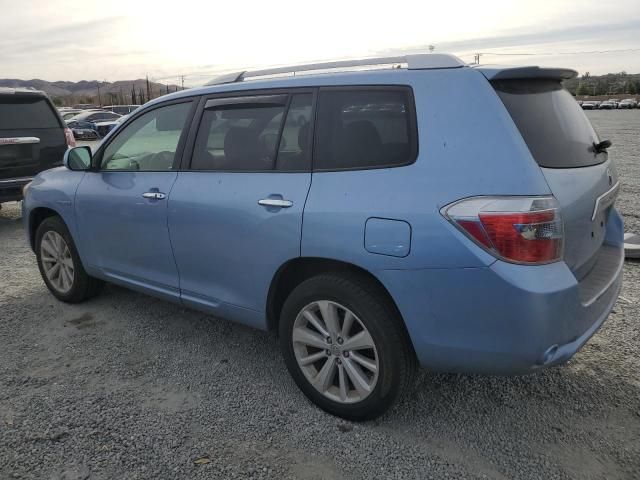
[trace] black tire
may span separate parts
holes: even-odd
[[[393,405],[412,384],[417,364],[415,355],[399,314],[386,293],[373,281],[362,274],[346,272],[324,274],[313,277],[303,282],[292,291],[283,306],[279,327],[280,343],[286,365],[298,386],[311,401],[330,414],[350,420],[357,421],[372,419],[381,415]],[[292,338],[295,320],[305,306],[320,300],[327,300],[341,304],[355,314],[370,333],[376,347],[379,363],[379,369],[377,383],[369,395],[356,403],[344,403],[332,400],[317,390],[306,377],[296,359]]]
[[[67,303],[79,303],[97,295],[103,286],[103,281],[89,276],[84,269],[76,248],[75,244],[67,227],[60,217],[56,216],[52,216],[45,219],[37,228],[35,238],[35,251],[39,270],[44,281],[50,292],[58,299]],[[62,293],[54,286],[47,276],[45,272],[41,255],[41,246],[44,235],[50,231],[56,232],[63,238],[69,248],[73,263],[74,271],[73,280],[69,291]]]

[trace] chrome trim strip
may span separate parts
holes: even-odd
[[[0,146],[3,145],[29,144],[36,144],[40,143],[40,139],[37,137],[6,137],[4,138],[0,138]]]
[[[34,177],[17,177],[19,178],[4,179],[0,180],[0,184],[17,183],[23,183],[21,182],[27,183],[32,181]]]
[[[594,221],[598,213],[612,205],[615,201],[620,187],[620,183],[618,181],[613,187],[601,195],[596,199],[594,210],[590,221]]]

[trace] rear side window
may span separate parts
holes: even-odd
[[[276,152],[280,130],[287,104],[276,105],[272,104],[241,104],[221,105],[204,111],[196,139],[191,168],[197,170],[250,171],[258,171],[273,170],[275,166]]]
[[[309,171],[311,162],[311,127],[313,95],[309,93],[297,93],[292,95],[260,96],[235,99],[220,100],[221,104],[204,111],[195,144],[191,168],[197,170],[239,171]]]
[[[558,81],[541,79],[492,81],[493,86],[510,114],[534,158],[540,166],[551,168],[567,168],[584,167],[602,163],[606,158],[606,154],[596,154],[592,146],[600,141],[591,124],[574,98],[564,89]]]
[[[59,121],[48,101],[44,98],[36,96],[2,95],[0,98],[0,130],[51,128],[61,128]]]
[[[417,153],[417,139],[412,95],[409,88],[380,88],[322,89],[319,96],[318,116],[314,170],[362,169],[391,167],[409,164],[415,161]]]
[[[313,96],[310,92],[301,94],[294,94],[292,97],[280,141],[276,168],[281,171],[309,171],[311,163],[312,130],[311,126],[312,104]]]

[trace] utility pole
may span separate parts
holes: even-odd
[[[477,54],[474,54],[474,64],[479,65],[480,63],[480,56],[483,54],[479,53],[475,53]]]
[[[183,75],[179,78],[181,78],[181,89],[184,90],[184,75]]]
[[[98,99],[98,103],[100,107],[102,106],[100,90],[100,81],[98,81],[97,84]]]
[[[150,84],[149,83],[148,74],[146,77],[146,83],[147,97],[147,101],[151,100]]]

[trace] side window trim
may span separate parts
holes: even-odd
[[[293,94],[289,94],[283,115],[283,117],[279,127],[278,133],[278,137],[275,152],[274,167],[272,171],[278,172],[278,161],[280,154],[280,147],[284,130],[289,112],[293,98]]]
[[[105,171],[114,172],[176,172],[181,164],[182,158],[184,154],[186,142],[195,111],[198,105],[198,96],[178,99],[157,104],[151,108],[137,111],[134,115],[127,119],[116,134],[109,138],[109,141],[101,145],[93,157],[92,170],[96,172],[101,172]],[[103,154],[106,149],[130,124],[143,115],[160,108],[185,103],[191,103],[191,107],[187,115],[183,129],[177,146],[172,170],[105,170],[101,168]]]
[[[419,134],[417,122],[417,112],[413,88],[409,85],[394,84],[382,85],[368,85],[348,85],[326,86],[319,87],[317,94],[317,100],[314,104],[314,122],[312,166],[312,172],[358,171],[359,170],[370,170],[386,168],[395,168],[402,167],[414,164],[417,160],[419,153]],[[330,92],[335,91],[393,91],[402,92],[407,95],[409,111],[408,113],[409,127],[409,134],[412,135],[410,145],[411,149],[409,161],[400,164],[396,163],[364,167],[320,168],[316,168],[317,150],[318,121],[319,101],[320,93],[324,91]]]
[[[241,105],[245,106],[256,105],[285,105],[289,102],[288,98],[289,94],[279,94],[277,95],[270,95],[242,96],[227,98],[212,98],[207,100],[205,104],[205,109],[221,107],[233,105]]]
[[[204,112],[207,108],[208,102],[215,100],[219,101],[212,105],[218,106],[228,104],[252,103],[248,99],[254,99],[260,97],[288,96],[280,129],[283,130],[292,96],[296,94],[310,93],[313,95],[312,108],[311,141],[314,142],[315,136],[314,130],[318,92],[318,87],[297,87],[293,88],[284,88],[227,92],[214,94],[209,94],[201,96],[193,115],[179,171],[196,172],[204,173],[209,172],[252,173],[256,171],[242,170],[235,171],[211,170],[196,170],[191,168],[195,146],[196,138],[202,122]],[[287,170],[277,170],[277,157],[276,158],[276,168],[272,170],[262,170],[258,173],[287,173]],[[298,173],[311,173],[311,163],[304,171],[296,170],[291,172]],[[277,155],[282,134],[281,130],[276,151]],[[236,99],[245,99],[247,102],[232,102]]]

